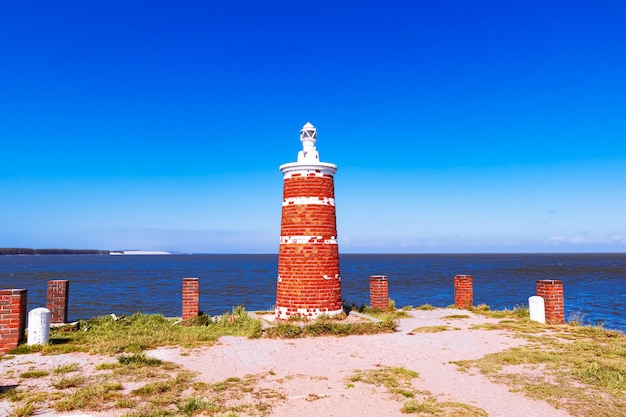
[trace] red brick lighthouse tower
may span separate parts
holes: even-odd
[[[333,164],[321,162],[315,146],[316,138],[316,129],[312,124],[307,123],[302,127],[300,139],[304,149],[298,153],[297,162],[280,165],[284,178],[280,247],[279,251],[276,310],[276,319],[286,319],[292,316],[303,316],[315,318],[321,315],[334,315],[342,312],[340,277],[337,240],[334,189],[334,175],[338,167]]]

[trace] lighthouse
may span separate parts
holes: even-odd
[[[338,167],[330,163],[320,162],[319,154],[316,148],[317,130],[312,124],[307,122],[299,133],[303,149],[298,152],[297,161],[281,165],[280,170],[284,176],[280,244],[279,250],[276,307],[275,313],[276,319],[283,320],[293,316],[315,318],[321,315],[335,315],[342,312],[341,283],[338,252],[334,187],[334,175]]]

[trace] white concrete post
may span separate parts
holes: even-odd
[[[530,320],[544,324],[546,323],[545,314],[545,306],[544,299],[539,296],[532,296],[528,298],[529,306]]]
[[[35,308],[29,312],[28,321],[28,330],[27,345],[44,345],[48,343],[49,337],[51,312],[46,308]]]

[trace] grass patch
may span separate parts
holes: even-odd
[[[453,314],[455,315],[450,315],[442,317],[442,319],[469,319],[470,317],[469,315],[465,314]]]
[[[429,304],[425,304],[417,307],[416,306],[416,310],[420,310],[427,311],[435,310],[437,308]]]
[[[343,336],[384,333],[392,333],[396,323],[392,316],[388,315],[379,323],[367,321],[352,323],[342,323],[336,318],[325,316],[321,316],[312,321],[298,322],[295,323],[290,321],[279,323],[272,327],[265,330],[265,336],[271,338],[285,338],[287,339],[294,338],[324,336]]]
[[[439,402],[430,393],[416,390],[412,388],[412,380],[419,377],[418,373],[401,367],[381,367],[381,368],[368,371],[357,371],[349,378],[350,384],[353,388],[356,381],[383,387],[391,394],[393,398],[399,401],[403,401],[409,398],[403,405],[400,411],[406,414],[413,414],[458,417],[486,417],[489,415],[482,409],[461,403],[451,402]]]
[[[356,371],[350,379],[351,382],[362,382],[384,387],[393,394],[407,397],[402,393],[411,389],[411,381],[415,378],[419,377],[419,373],[400,367],[382,367],[378,369],[367,371]]]
[[[419,327],[414,329],[409,333],[435,333],[442,332],[450,330],[452,330],[453,329],[448,326],[442,325],[438,325],[434,326],[427,326]]]
[[[137,353],[129,355],[120,355],[118,358],[118,363],[122,365],[138,367],[147,366],[149,367],[160,366],[164,363],[162,360],[155,358],[149,357],[143,353]]]
[[[53,371],[54,374],[63,374],[78,371],[79,367],[80,366],[76,363],[70,363],[68,364],[60,365],[54,368]]]
[[[176,404],[177,411],[186,416],[192,416],[205,410],[213,412],[219,411],[219,408],[215,402],[216,401],[208,401],[201,397],[190,397]]]
[[[529,341],[525,346],[513,348],[486,356],[478,360],[456,362],[460,370],[477,369],[494,381],[507,384],[531,398],[545,401],[557,408],[562,408],[576,416],[586,416],[607,417],[621,415],[626,407],[626,338],[621,332],[609,331],[597,326],[562,325],[550,326],[532,322],[518,311],[508,310],[504,313],[506,318],[495,324],[476,326],[476,328],[506,330]]]
[[[491,310],[489,306],[485,304],[482,304],[477,306],[469,307],[468,310],[473,312],[479,314],[492,318],[501,318],[524,319],[529,319],[530,316],[528,307],[522,306],[518,306],[513,309]]]
[[[12,405],[8,415],[8,417],[26,417],[34,415],[37,410],[36,403],[29,401],[22,403],[16,403]]]
[[[122,389],[122,384],[118,382],[109,383],[105,382],[88,386],[80,389],[70,394],[66,397],[53,404],[53,407],[56,411],[65,412],[76,410],[87,410],[100,411],[105,409],[107,403],[114,399],[118,399],[122,394],[118,392]]]
[[[49,372],[44,370],[30,370],[20,374],[21,379],[22,378],[40,378],[45,377],[49,375]]]
[[[439,416],[460,417],[488,417],[488,413],[483,409],[465,404],[456,402],[439,402],[434,398],[430,397],[423,401],[409,401],[405,403],[401,410],[402,413],[409,414],[415,414]]]
[[[85,377],[81,375],[76,375],[72,376],[62,377],[57,380],[53,381],[51,385],[55,388],[60,390],[77,387],[82,386],[85,381]]]
[[[209,317],[204,314],[189,320],[168,319],[161,315],[136,313],[129,316],[103,316],[81,321],[76,324],[51,329],[49,343],[44,346],[23,344],[10,351],[11,354],[26,354],[40,352],[44,354],[56,354],[83,351],[100,354],[135,353],[160,346],[176,345],[190,348],[214,343],[220,336],[229,335],[252,337],[260,337],[262,330],[260,321],[249,317],[244,308],[240,306],[218,317]]]

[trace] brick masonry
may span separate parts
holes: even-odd
[[[388,276],[376,275],[374,276],[370,276],[370,307],[378,309],[386,309],[389,307],[388,284]]]
[[[183,320],[195,317],[197,317],[199,313],[199,282],[198,278],[183,278],[182,283],[182,318]]]
[[[314,317],[324,314],[335,314],[341,311],[342,307],[334,196],[334,176],[318,171],[305,170],[284,176],[283,201],[281,224],[281,241],[279,250],[276,313],[277,319],[286,319],[293,315]]]
[[[467,309],[473,305],[473,277],[470,275],[456,275],[454,278],[454,304],[457,309]]]
[[[47,309],[50,310],[50,324],[62,324],[67,322],[68,318],[68,307],[69,285],[69,280],[48,280],[47,295]]]
[[[544,299],[545,311],[546,324],[564,324],[564,298],[563,285],[561,280],[537,280],[536,285],[536,295],[541,297]]]
[[[6,353],[10,350],[15,348],[25,339],[26,310],[27,308],[27,289],[5,289],[0,291],[0,354]]]

